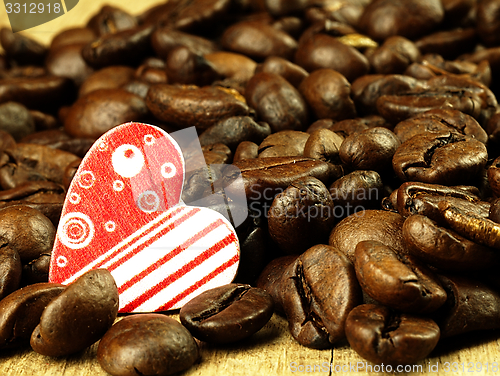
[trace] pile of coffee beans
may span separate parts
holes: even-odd
[[[28,344],[42,354],[57,356],[78,352],[101,338],[97,357],[104,370],[115,375],[171,374],[188,368],[199,358],[197,340],[217,344],[243,340],[263,327],[274,312],[286,316],[292,337],[304,346],[321,349],[347,343],[364,358],[374,363],[409,364],[426,358],[443,339],[469,332],[500,328],[500,109],[496,96],[500,89],[500,0],[168,0],[139,15],[106,5],[83,26],[63,30],[47,47],[4,27],[0,32],[3,53],[0,59],[0,348]],[[187,171],[182,199],[188,204],[199,200],[234,219],[239,212],[248,213],[245,221],[235,224],[241,247],[240,267],[235,283],[203,293],[180,311],[181,324],[159,313],[128,316],[114,325],[118,295],[106,271],[90,272],[68,287],[47,283],[50,256],[65,194],[82,158],[96,139],[115,126],[128,121],[148,122],[171,132],[195,126],[207,166]],[[76,304],[86,307],[85,314],[74,314]],[[246,204],[242,208],[240,192],[245,191]]]

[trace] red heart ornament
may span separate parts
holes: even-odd
[[[210,209],[185,205],[180,198],[184,179],[184,160],[178,144],[164,131],[154,126],[138,123],[126,123],[114,128],[99,138],[83,159],[69,187],[58,227],[50,264],[49,282],[69,284],[90,269],[107,268],[115,278],[120,294],[120,312],[152,312],[180,308],[188,301],[205,290],[229,283],[235,278],[239,262],[239,243],[234,229],[229,221],[220,214]]]

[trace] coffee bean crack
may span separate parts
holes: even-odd
[[[297,264],[296,272],[296,276],[292,277],[297,291],[301,300],[302,306],[305,316],[301,326],[305,326],[309,322],[311,322],[315,328],[327,334],[329,333],[318,314],[312,309],[313,301],[313,297],[309,286],[305,278],[303,268],[303,264],[299,261]]]
[[[196,313],[192,316],[191,320],[195,322],[201,322],[210,318],[216,315],[231,305],[235,302],[242,299],[243,296],[250,290],[251,286],[238,286],[233,289],[226,292],[214,305],[209,307],[206,309]]]

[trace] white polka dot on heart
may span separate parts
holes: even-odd
[[[143,154],[140,149],[133,145],[127,144],[123,144],[114,151],[112,155],[112,165],[115,172],[121,176],[127,178],[133,177],[139,173],[142,169],[145,163],[145,159]]]
[[[164,178],[171,178],[175,176],[176,172],[176,168],[174,164],[170,162],[166,162],[168,163],[164,163],[161,167],[161,173]]]

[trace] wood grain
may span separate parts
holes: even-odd
[[[438,346],[432,357],[410,366],[413,371],[407,372],[376,372],[376,366],[359,357],[346,343],[327,350],[315,350],[304,347],[295,342],[288,332],[287,323],[284,318],[274,315],[268,324],[251,338],[238,344],[216,346],[200,342],[200,359],[193,367],[183,373],[184,376],[218,376],[281,375],[304,374],[331,375],[341,374],[372,375],[394,374],[403,375],[420,375],[428,373],[430,366],[438,367],[437,375],[489,375],[500,374],[499,343],[500,332],[478,333],[454,339]],[[98,343],[85,351],[65,358],[53,358],[37,354],[29,349],[0,352],[0,376],[50,376],[54,375],[75,376],[104,376],[108,374],[100,368],[95,356]],[[487,361],[491,370],[492,362],[498,362],[497,372],[484,372]],[[475,367],[479,361],[484,369],[480,372],[467,372]],[[454,362],[460,372],[451,372]],[[446,373],[445,368],[448,361],[450,370]],[[305,367],[309,366],[314,372],[307,372]],[[372,372],[365,369],[372,366]],[[171,316],[178,319],[178,315]]]
[[[380,372],[365,372],[365,368],[347,369],[348,365],[374,365],[366,362],[345,344],[329,350],[314,350],[303,347],[296,343],[288,332],[286,320],[274,314],[270,322],[260,331],[248,340],[236,345],[216,346],[200,343],[201,356],[199,362],[183,374],[187,376],[225,376],[315,374],[322,375],[346,374],[367,375],[381,375],[386,373]],[[429,365],[440,368],[436,375],[489,375],[500,374],[499,363],[495,373],[491,368],[492,362],[500,362],[500,355],[499,331],[474,334],[451,340],[438,346],[431,357],[417,364],[413,372],[389,373],[401,375],[421,375],[429,372]],[[100,367],[95,357],[97,343],[85,352],[62,358],[52,358],[39,355],[28,349],[13,351],[0,351],[0,376],[60,376],[91,376],[108,375]],[[108,0],[104,1],[88,0],[80,0],[79,4],[67,14],[47,23],[23,32],[22,33],[48,46],[55,33],[66,28],[85,25],[90,16],[96,13],[103,3],[117,6],[137,15],[153,5],[161,2],[157,0]],[[0,1],[0,25],[9,26],[4,4]],[[309,372],[298,366],[309,366],[315,367]],[[475,368],[478,361],[484,369],[470,368],[473,363]],[[454,364],[458,367],[457,372],[452,372]],[[445,369],[448,361],[450,369],[447,373]],[[489,363],[489,371],[485,372],[486,363]],[[343,367],[347,372],[343,372],[339,367]]]

